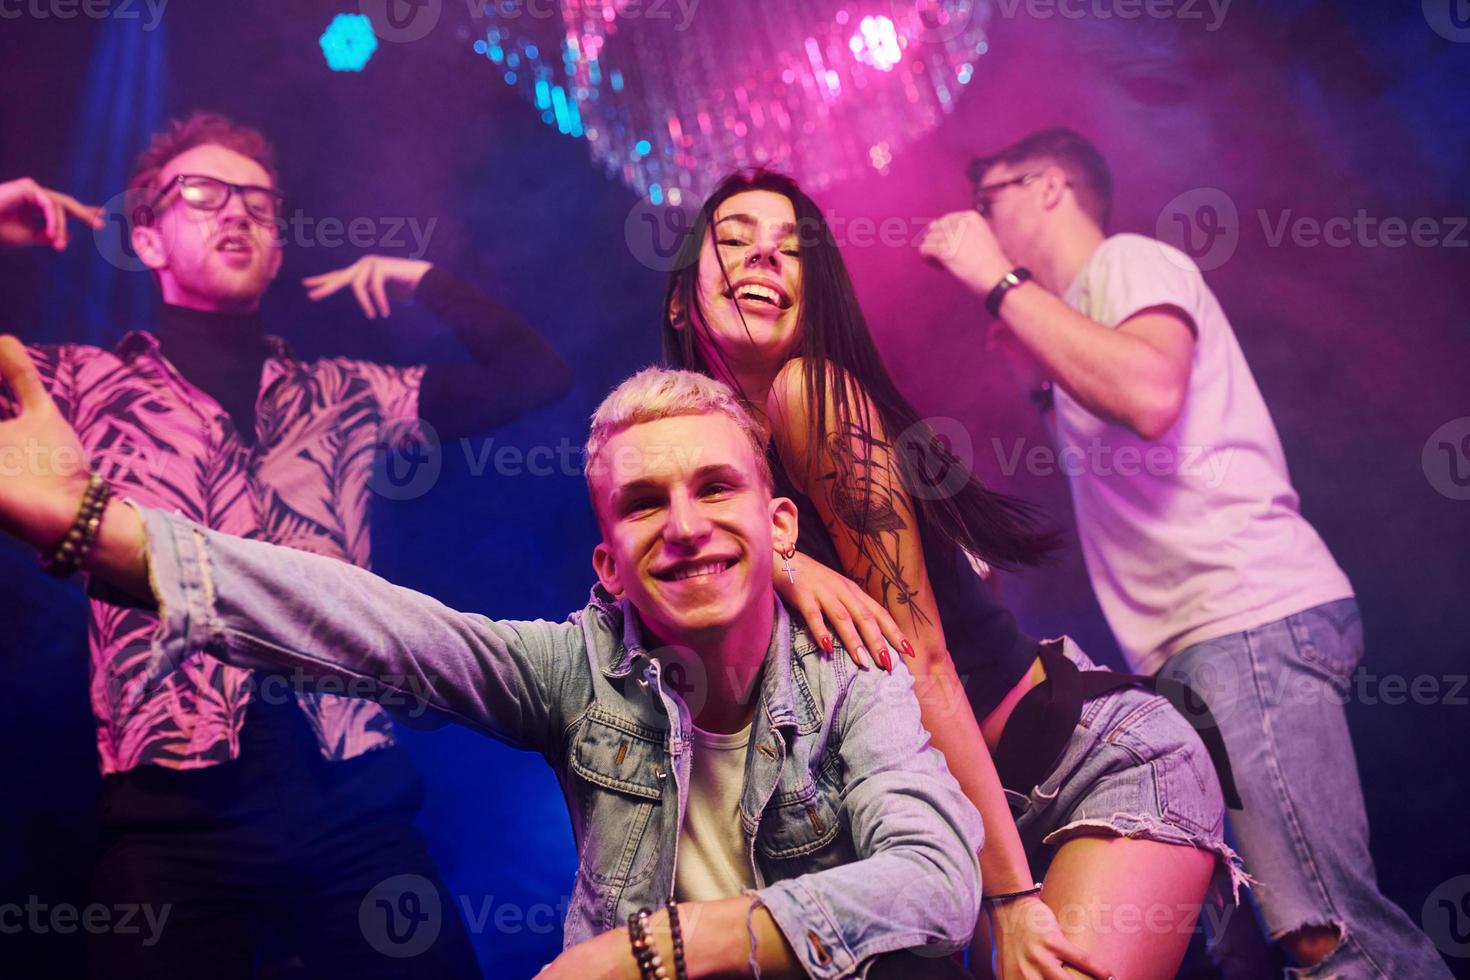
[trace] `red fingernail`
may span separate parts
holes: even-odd
[[[902,638],[900,646],[905,655],[911,658],[915,657],[915,653],[913,648],[909,641],[905,638]]]
[[[834,653],[834,644],[831,635],[825,635],[820,639],[820,644],[829,656]]]
[[[880,664],[886,672],[892,672],[892,662],[890,653],[885,649],[880,649],[878,654]]]

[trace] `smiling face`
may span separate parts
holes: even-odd
[[[176,186],[156,205],[153,223],[133,228],[133,246],[145,263],[157,273],[166,303],[202,310],[235,313],[255,311],[264,292],[280,268],[282,257],[276,226],[252,219],[239,195],[232,193],[223,208],[213,212],[189,205]],[[205,144],[191,148],[165,163],[154,186],[163,188],[178,174],[209,176],[232,184],[274,187],[269,174],[259,163],[239,153],[214,144]]]
[[[712,237],[704,240],[699,258],[697,294],[702,316],[725,359],[740,363],[783,364],[794,348],[798,332],[801,291],[801,264],[797,222],[792,202],[785,195],[765,190],[752,190],[734,194],[719,205],[713,217]],[[699,333],[699,344],[708,345],[711,338]],[[722,358],[706,356],[709,363],[718,363]]]
[[[796,537],[796,509],[790,499],[773,498],[748,436],[729,416],[713,412],[670,417],[631,425],[612,435],[599,451],[588,478],[603,537],[592,557],[599,579],[610,592],[628,597],[646,626],[663,643],[699,648],[708,645],[716,634],[763,622],[768,633],[773,600],[772,569],[773,539],[786,548]]]

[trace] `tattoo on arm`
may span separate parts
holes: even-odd
[[[903,485],[893,465],[892,447],[851,422],[827,437],[827,450],[834,468],[820,477],[830,505],[838,520],[851,532],[852,539],[868,565],[858,579],[866,592],[880,597],[886,607],[892,601],[907,608],[915,622],[927,624],[929,617],[914,603],[918,592],[905,573],[901,548],[901,535],[911,529],[900,510],[896,495]],[[889,463],[876,462],[873,457],[880,454]]]

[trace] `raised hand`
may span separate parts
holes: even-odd
[[[65,250],[69,241],[68,219],[75,218],[97,230],[102,228],[105,220],[103,208],[84,205],[68,195],[41,186],[27,177],[0,183],[0,244],[15,246],[49,244],[57,251]]]
[[[944,215],[930,225],[920,246],[920,254],[931,263],[949,272],[983,298],[1014,266],[1005,255],[990,225],[978,211],[971,209]]]
[[[301,281],[308,290],[308,298],[316,302],[332,295],[345,287],[351,287],[359,305],[367,318],[388,317],[391,312],[390,298],[401,300],[409,297],[432,266],[428,261],[373,255],[367,255],[345,268],[305,278]]]
[[[56,407],[23,345],[14,336],[0,336],[0,376],[19,402],[17,416],[0,422],[0,529],[38,550],[48,550],[60,542],[75,517],[89,479],[89,462],[79,438]]]

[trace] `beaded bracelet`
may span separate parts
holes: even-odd
[[[49,558],[42,561],[43,570],[53,576],[60,578],[69,577],[79,569],[95,543],[102,519],[112,492],[110,485],[100,475],[92,474],[90,478],[76,517],[63,539]]]
[[[628,929],[633,953],[637,962],[642,980],[670,980],[668,973],[649,933],[648,920],[651,914],[650,909],[642,908],[628,917]]]
[[[684,946],[677,904],[672,898],[667,901],[667,907],[672,937],[675,980],[687,980],[688,976],[685,958]]]

